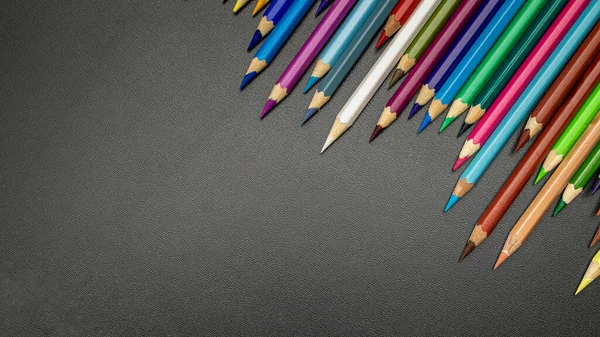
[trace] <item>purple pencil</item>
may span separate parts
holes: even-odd
[[[595,182],[592,192],[592,194],[595,194],[600,188],[600,177],[599,175]]]
[[[316,16],[320,15],[324,10],[332,4],[335,0],[321,0],[321,1],[315,15]]]
[[[419,93],[408,117],[409,119],[413,116],[434,97],[436,89],[440,89],[443,84],[480,34],[503,3],[501,0],[487,0],[480,7],[477,14],[474,16],[469,24],[447,52],[442,59],[431,73],[423,85]]]
[[[276,83],[270,94],[266,104],[260,117],[262,119],[280,102],[287,96],[296,85],[336,29],[357,0],[337,0],[326,14],[288,66]]]
[[[405,108],[419,88],[423,81],[434,68],[439,61],[473,16],[477,11],[483,0],[464,0],[448,20],[445,25],[434,40],[421,57],[414,68],[408,75],[388,102],[378,121],[375,129],[370,139],[370,142],[394,121],[395,121]]]

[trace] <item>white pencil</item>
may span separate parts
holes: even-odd
[[[385,50],[338,114],[331,129],[321,152],[323,152],[352,125],[378,89],[392,69],[398,62],[400,58],[414,38],[442,0],[423,0],[415,10],[404,26],[396,34]]]

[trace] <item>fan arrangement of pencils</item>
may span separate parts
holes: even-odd
[[[478,220],[460,256],[461,261],[489,236],[539,167],[535,184],[552,174],[537,195],[511,230],[496,262],[495,269],[516,252],[555,202],[554,217],[575,200],[588,185],[593,186],[593,195],[600,186],[600,0],[320,0],[316,13],[325,13],[317,26],[273,86],[260,117],[262,119],[287,97],[314,63],[304,93],[316,86],[316,90],[301,121],[303,125],[327,104],[365,51],[377,37],[376,48],[386,45],[379,58],[336,116],[321,152],[328,148],[351,127],[387,77],[391,77],[388,89],[401,82],[383,109],[369,141],[373,141],[395,121],[416,95],[416,100],[408,119],[425,110],[419,133],[447,111],[440,128],[440,133],[465,113],[459,137],[470,130],[452,170],[466,166],[449,198],[445,211],[449,210],[475,186],[519,127],[524,124],[515,152],[533,139],[531,146]],[[253,15],[266,8],[248,48],[258,48],[243,79],[240,89],[244,88],[265,70],[317,0],[257,0]],[[600,250],[593,258],[575,293],[578,293],[600,275]],[[237,12],[251,0],[237,0],[233,11]],[[600,241],[600,227],[593,237],[590,247]]]

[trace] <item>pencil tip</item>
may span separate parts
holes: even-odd
[[[417,103],[415,103],[412,108],[410,113],[409,114],[408,119],[410,119],[423,107]]]
[[[575,293],[575,295],[579,294],[582,290],[586,288],[592,281],[588,279],[584,278],[583,278],[580,283]]]
[[[385,34],[385,30],[383,31],[382,31],[378,40],[376,44],[376,48],[380,48],[387,40],[389,37]]]
[[[476,245],[470,239],[466,244],[463,250],[459,259],[459,262],[463,261],[465,257],[469,255],[476,247]]]
[[[593,196],[600,188],[600,179],[597,179],[595,182],[594,186],[591,193]]]
[[[237,13],[245,4],[245,3],[238,1],[236,1],[236,5],[235,3],[233,10],[233,13]]]
[[[465,122],[461,127],[458,133],[458,137],[462,136],[466,131],[470,129],[470,127],[474,124],[470,124]]]
[[[329,6],[330,2],[331,1],[321,1],[321,2],[318,7],[316,12],[315,17],[318,16]]]
[[[421,133],[431,122],[431,115],[427,112],[419,128],[418,133]]]
[[[381,125],[377,124],[370,138],[369,143],[370,143],[382,132],[384,128]]]
[[[600,228],[599,226],[591,242],[589,247],[592,247],[596,245],[600,240]]]
[[[552,215],[554,217],[558,215],[565,207],[567,205],[562,198],[561,198],[558,203]]]
[[[240,86],[240,90],[243,90],[248,84],[254,80],[254,79],[258,74],[258,73],[253,71],[245,75]]]
[[[260,116],[260,119],[263,119],[267,114],[271,112],[274,107],[278,104],[277,101],[270,99],[269,99],[265,105],[262,112]]]
[[[328,136],[321,151],[322,154],[335,140],[334,138]]]
[[[534,184],[536,184],[542,180],[545,177],[548,172],[542,167],[538,173],[538,174],[535,180]]]
[[[525,129],[521,134],[516,146],[515,147],[514,152],[518,152],[530,139],[529,130],[527,129]]]
[[[469,156],[464,156],[466,157],[459,157],[456,161],[452,169],[454,171],[458,170],[469,158]]]
[[[320,80],[320,78],[315,76],[311,76],[308,81],[306,86],[304,90],[304,93],[307,93],[314,85],[315,84]]]
[[[247,51],[249,51],[259,44],[263,37],[261,32],[259,31],[261,30],[256,30],[251,40],[247,49]]]
[[[318,112],[318,109],[316,108],[309,108],[306,112],[301,124],[304,125],[314,114]]]
[[[495,270],[503,263],[507,260],[510,255],[508,254],[504,251],[503,250],[500,254],[494,267],[494,271]]]
[[[460,199],[461,198],[453,194],[452,193],[445,207],[444,212],[446,212],[450,210]]]
[[[453,121],[457,119],[457,117],[449,117],[445,118],[440,128],[439,133],[442,133]]]
[[[405,72],[400,69],[396,69],[393,74],[388,86],[388,90],[393,86],[401,79]]]

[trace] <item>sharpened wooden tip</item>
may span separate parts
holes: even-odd
[[[580,292],[590,284],[597,278],[600,276],[600,263],[596,261],[592,261],[588,267],[582,280],[575,294],[576,295]]]
[[[416,59],[409,56],[408,54],[404,54],[400,60],[397,68],[405,73],[407,73],[416,63]]]
[[[260,31],[263,36],[267,35],[275,26],[273,21],[269,21],[264,15],[259,22],[257,29],[259,31]]]
[[[477,103],[477,105],[471,107],[469,110],[465,119],[465,123],[469,124],[473,124],[477,122],[485,114],[486,110],[487,109],[483,109],[481,105]]]
[[[398,31],[401,27],[401,26],[400,22],[396,21],[393,14],[388,19],[384,28],[384,31],[387,37],[391,36]]]
[[[391,107],[387,106],[386,106],[383,111],[378,120],[377,125],[382,126],[380,127],[385,128],[392,124],[398,117],[399,116],[395,113],[391,111]]]
[[[563,192],[562,199],[566,204],[568,204],[574,200],[582,191],[584,189],[580,188],[576,189],[574,185],[570,183],[569,183]]]
[[[329,101],[331,97],[329,96],[325,96],[324,92],[321,92],[317,90],[311,101],[309,105],[309,109],[320,109]]]
[[[447,104],[442,104],[441,100],[433,100],[430,106],[428,111],[432,121],[434,120],[446,110],[447,106]]]
[[[418,94],[415,102],[419,105],[421,106],[425,106],[435,95],[435,90],[429,88],[428,84],[424,84],[421,88]]]
[[[246,74],[249,74],[253,72],[259,73],[267,67],[267,62],[264,60],[260,60],[257,58],[253,58],[247,71]]]
[[[469,106],[467,103],[463,102],[461,98],[459,98],[453,102],[446,117],[447,118],[455,118],[459,116],[469,108]]]
[[[459,157],[460,158],[470,157],[477,152],[480,148],[480,144],[476,144],[473,139],[468,139],[464,144],[460,152]]]
[[[473,183],[468,183],[468,181],[467,180],[463,178],[458,181],[452,193],[452,194],[461,198],[472,189],[473,185]]]
[[[350,125],[347,124],[342,122],[341,121],[339,117],[336,117],[336,118],[329,133],[325,143],[321,151],[322,154],[333,142],[334,142],[348,129]]]
[[[270,94],[268,99],[280,103],[282,99],[284,99],[288,94],[287,89],[282,87],[278,82],[273,88]]]
[[[510,232],[508,237],[502,249],[502,252],[494,268],[495,269],[501,264],[510,256],[512,255],[519,249],[523,242],[519,240],[519,238],[514,233]]]
[[[541,130],[543,126],[541,123],[537,122],[537,119],[534,117],[530,117],[527,122],[524,129],[524,133],[528,131],[530,139],[534,136]]]
[[[556,150],[551,150],[546,158],[543,163],[542,167],[546,172],[550,172],[551,171],[562,162],[564,156],[557,154]]]
[[[590,246],[591,247],[595,246],[599,241],[600,243],[600,225],[597,230],[594,235],[594,236],[591,241]]]
[[[311,77],[315,77],[322,78],[330,71],[331,67],[330,65],[325,63],[320,59],[319,59],[316,64],[314,69],[311,75]]]
[[[486,240],[488,236],[487,232],[484,231],[482,226],[478,223],[474,228],[468,240],[472,242],[476,245],[474,246],[478,246],[481,244]]]

